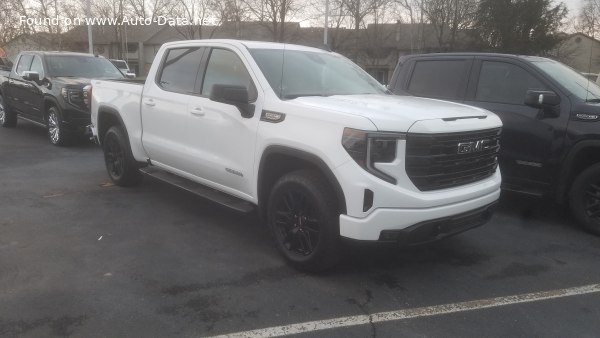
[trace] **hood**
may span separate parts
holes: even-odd
[[[77,77],[53,77],[52,82],[61,84],[64,86],[72,86],[76,87],[79,86],[83,87],[86,85],[91,83],[91,79],[87,78]]]
[[[391,131],[406,132],[416,121],[432,120],[476,118],[482,118],[496,115],[485,110],[478,108],[456,103],[432,99],[405,96],[383,95],[337,95],[339,96],[320,97],[316,96],[296,98],[292,101],[305,105],[345,113],[362,116],[368,119],[381,131]]]

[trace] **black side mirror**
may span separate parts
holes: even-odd
[[[39,83],[40,80],[39,73],[34,71],[24,71],[22,77],[24,80],[31,81],[38,83]]]
[[[528,90],[525,99],[524,104],[536,108],[547,108],[556,106],[560,104],[560,97],[555,93],[551,91],[535,90]]]
[[[242,116],[246,118],[250,118],[254,116],[254,105],[249,102],[249,94],[247,88],[243,86],[231,85],[215,84],[212,88],[211,94],[209,98],[210,100],[236,106],[239,110]]]

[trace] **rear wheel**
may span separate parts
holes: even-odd
[[[0,95],[0,126],[8,128],[15,127],[17,123],[17,115],[12,112],[11,112],[6,104],[2,95]]]
[[[337,209],[335,196],[329,187],[328,182],[315,172],[302,170],[286,174],[277,181],[272,190],[269,199],[267,208],[267,221],[278,248],[285,258],[295,267],[301,270],[316,272],[331,268],[341,257],[341,243],[339,233],[339,213]]]
[[[596,164],[584,170],[575,180],[570,190],[569,199],[571,209],[574,216],[584,228],[600,236],[600,164]]]
[[[113,126],[106,132],[103,142],[103,147],[105,163],[109,176],[114,183],[119,186],[131,186],[139,184],[143,176],[139,171],[139,167],[131,152],[128,139],[122,127],[118,126]]]

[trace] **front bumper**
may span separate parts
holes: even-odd
[[[369,241],[398,241],[402,244],[410,245],[423,243],[446,237],[469,229],[484,224],[492,214],[493,208],[500,195],[500,188],[492,193],[466,201],[435,207],[418,209],[398,208],[382,208],[374,210],[366,218],[358,218],[345,215],[340,215],[340,236],[350,239]]]

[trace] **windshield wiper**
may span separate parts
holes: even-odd
[[[324,94],[288,94],[283,96],[284,99],[294,99],[300,97],[314,96],[327,97],[332,95]]]
[[[585,102],[596,103],[600,103],[600,98],[595,98],[591,99],[586,99]]]

